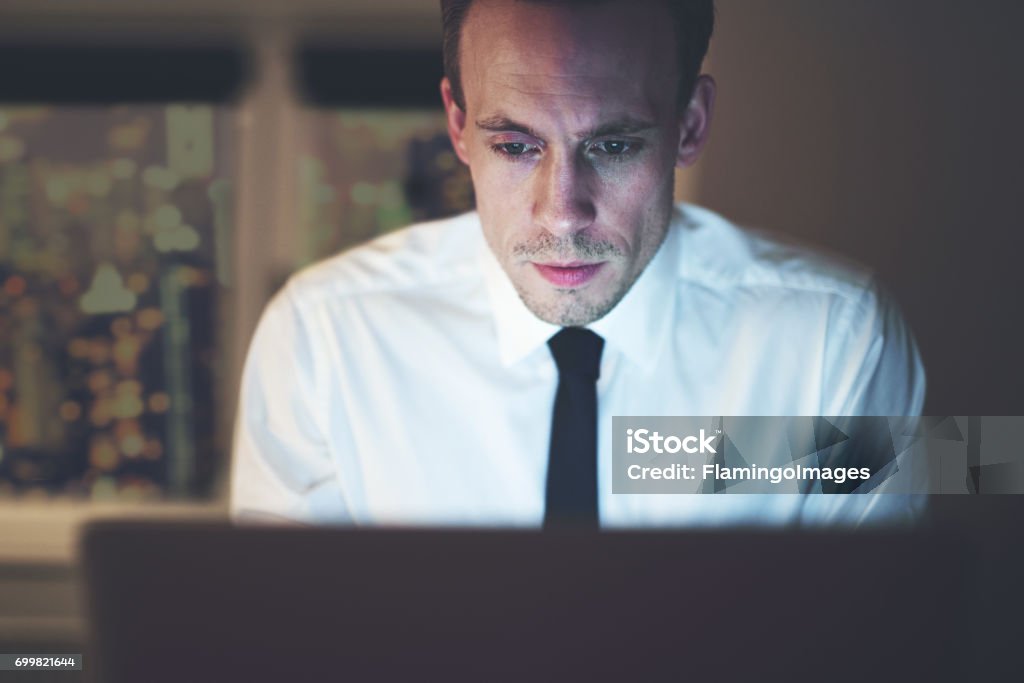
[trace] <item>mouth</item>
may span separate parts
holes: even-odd
[[[546,264],[531,263],[541,276],[556,287],[565,288],[574,288],[582,286],[594,278],[600,269],[604,266],[606,262],[590,263],[571,262],[563,264],[550,263]]]

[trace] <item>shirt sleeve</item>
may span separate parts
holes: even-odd
[[[895,302],[876,282],[872,281],[855,304],[843,307],[832,321],[826,346],[826,365],[822,374],[822,416],[920,416],[924,404],[926,384],[925,372],[916,343]],[[895,493],[926,491],[928,482],[928,463],[922,458],[910,458],[908,453],[895,453],[898,467],[896,472],[869,494],[824,494],[808,496],[801,512],[801,520],[805,525],[836,524],[847,526],[902,525],[915,523],[925,509],[928,497],[921,493]]]
[[[844,306],[838,311],[831,323],[826,341],[825,366],[822,375],[822,416],[878,415],[883,416],[919,416],[923,408],[926,386],[925,372],[916,343],[896,304],[887,293],[872,281],[855,304]]]
[[[230,514],[234,521],[315,523],[347,520],[348,516],[326,437],[326,418],[322,387],[324,369],[311,342],[311,333],[287,287],[267,305],[250,345],[243,373],[235,428],[230,483]]]

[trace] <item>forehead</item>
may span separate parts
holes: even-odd
[[[534,105],[603,112],[608,115],[628,114],[655,117],[674,105],[676,85],[674,37],[670,13],[662,2],[639,0],[601,2],[581,5],[505,0],[477,0],[472,6],[463,26],[460,51],[461,80],[468,108],[485,115],[488,109],[516,107],[527,109]]]

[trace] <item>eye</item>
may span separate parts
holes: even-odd
[[[501,142],[496,141],[489,145],[490,149],[497,155],[503,159],[509,161],[525,161],[530,159],[540,153],[541,145],[538,143],[520,140],[508,140]]]
[[[591,149],[601,154],[612,157],[621,156],[633,151],[633,144],[625,140],[603,140],[592,145]]]
[[[506,142],[493,145],[492,149],[499,154],[506,157],[517,158],[525,156],[534,150],[537,146],[522,142]]]

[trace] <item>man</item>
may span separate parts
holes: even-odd
[[[708,138],[716,83],[699,72],[714,22],[711,0],[590,1],[443,0],[446,73],[440,89],[454,151],[471,170],[478,212],[406,229],[325,261],[295,276],[268,306],[253,340],[243,379],[232,479],[232,510],[236,518],[372,524],[537,526],[567,522],[606,526],[845,523],[893,520],[914,512],[912,500],[899,496],[699,495],[613,495],[610,487],[612,415],[917,415],[923,405],[924,373],[911,336],[898,314],[863,271],[744,231],[705,209],[672,203],[673,171],[694,165]]]

